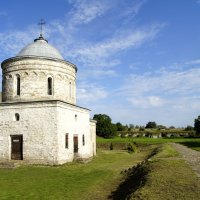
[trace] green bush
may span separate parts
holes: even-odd
[[[127,144],[127,149],[129,153],[137,152],[137,146],[132,142],[131,142]]]
[[[113,150],[113,143],[110,143],[110,150]]]

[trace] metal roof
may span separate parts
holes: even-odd
[[[53,45],[48,44],[48,41],[46,40],[41,36],[40,37],[34,40],[34,42],[28,45],[21,50],[21,51],[16,55],[20,57],[27,56],[45,57],[59,59],[64,60],[64,59],[57,49],[52,46]]]

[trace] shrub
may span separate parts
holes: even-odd
[[[131,142],[127,144],[127,149],[129,153],[137,152],[137,148],[135,144],[132,142]]]
[[[113,143],[110,143],[110,150],[113,150]]]

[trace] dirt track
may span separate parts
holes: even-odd
[[[196,173],[199,178],[200,178],[200,152],[198,151],[193,150],[183,145],[177,144],[178,143],[173,143],[172,146],[182,155],[183,159],[187,160],[186,161]]]

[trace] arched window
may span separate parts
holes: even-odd
[[[72,84],[73,83],[69,82],[69,94],[70,100],[72,97]]]
[[[20,120],[20,115],[17,113],[15,113],[15,120],[18,121]]]
[[[18,75],[16,76],[17,84],[17,95],[20,95],[20,76]]]
[[[52,95],[52,79],[53,78],[49,77],[47,83],[48,81],[47,85],[48,83],[48,95]]]
[[[82,137],[82,143],[84,147],[85,144],[85,138],[84,133]]]

